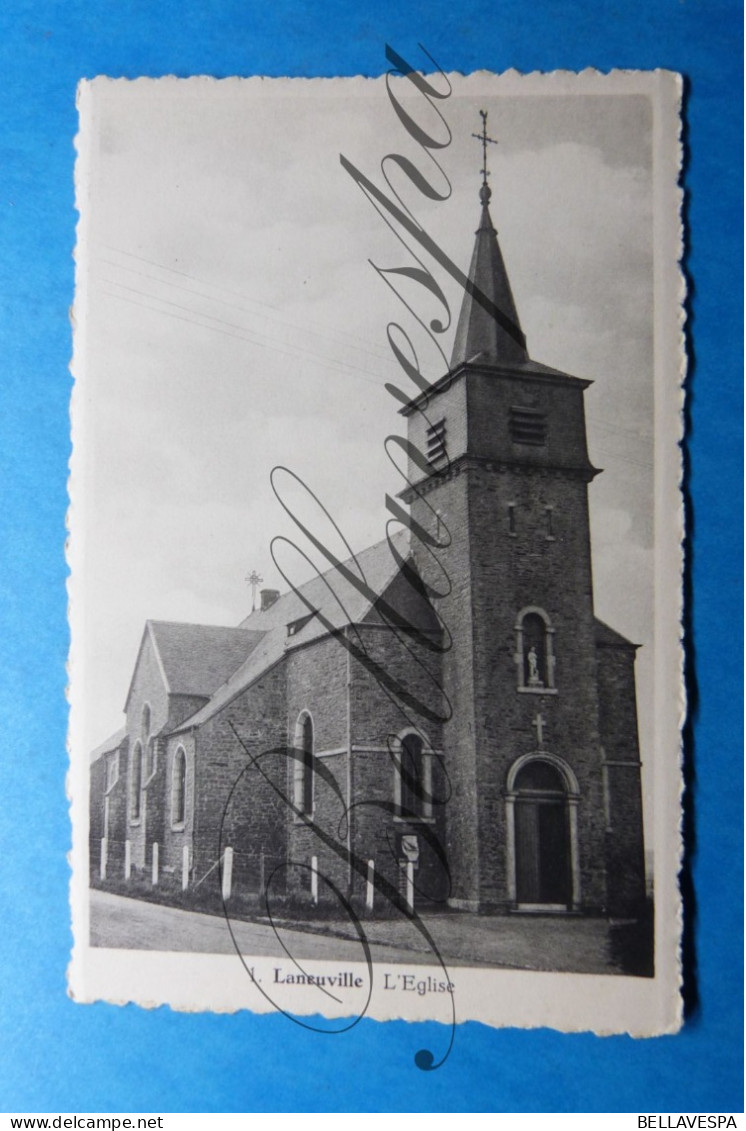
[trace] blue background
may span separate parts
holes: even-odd
[[[731,0],[459,0],[389,0],[371,5],[354,0],[171,0],[5,0],[0,13],[0,369],[2,482],[0,607],[3,660],[0,678],[2,836],[0,961],[2,972],[0,1105],[4,1111],[329,1111],[742,1111],[742,998],[741,516],[741,8]],[[646,1041],[462,1026],[445,1067],[425,1074],[412,1061],[418,1047],[443,1048],[444,1032],[435,1027],[364,1021],[347,1036],[318,1036],[275,1016],[190,1016],[105,1006],[76,1006],[66,998],[65,974],[71,942],[68,907],[65,662],[68,643],[64,554],[71,336],[67,313],[73,295],[75,86],[80,77],[209,74],[327,75],[383,72],[385,41],[417,61],[419,40],[446,69],[668,68],[687,75],[687,168],[691,350],[687,468],[689,499],[689,690],[692,708],[687,738],[689,876],[685,878],[689,1017],[680,1035]]]

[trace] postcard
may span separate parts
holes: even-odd
[[[410,61],[388,47],[389,74],[382,79],[97,79],[80,84],[69,551],[73,954],[68,978],[73,998],[189,1010],[284,1012],[291,1023],[342,1033],[362,1017],[442,1021],[443,1047],[417,1051],[420,1068],[442,1063],[462,1021],[650,1036],[680,1027],[680,732],[685,711],[681,652],[683,295],[680,172],[680,77],[669,72],[445,74],[426,53]]]

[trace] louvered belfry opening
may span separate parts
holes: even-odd
[[[511,439],[514,443],[533,445],[545,445],[547,436],[547,423],[545,413],[540,410],[526,407],[511,406],[509,423]]]
[[[446,420],[443,418],[428,427],[426,432],[427,450],[427,459],[432,464],[438,464],[443,462],[447,459],[446,436]]]

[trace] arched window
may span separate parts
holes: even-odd
[[[146,779],[149,779],[155,772],[157,767],[156,756],[156,740],[154,736],[151,736],[147,745],[146,770]]]
[[[143,744],[147,744],[150,737],[151,725],[151,709],[149,704],[145,703],[142,710],[141,731],[141,736]]]
[[[314,738],[312,718],[308,712],[302,712],[296,724],[294,745],[295,751],[295,759],[293,763],[293,799],[295,808],[302,813],[311,814],[313,810],[314,798]]]
[[[517,685],[519,691],[555,694],[555,661],[553,640],[554,630],[547,614],[540,608],[530,606],[525,608],[519,613],[515,627],[516,637],[516,650],[515,657],[518,678]]]
[[[395,803],[397,816],[404,820],[422,820],[430,818],[432,814],[432,757],[422,737],[415,732],[409,732],[398,740],[395,762],[396,773],[395,780]]]
[[[171,821],[173,826],[180,826],[185,823],[186,815],[186,785],[187,767],[186,754],[183,747],[179,746],[174,753],[172,772],[171,795]]]
[[[142,744],[138,741],[135,745],[130,756],[130,817],[132,821],[139,820],[141,813],[142,765]]]

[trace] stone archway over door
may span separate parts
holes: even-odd
[[[506,799],[509,811],[508,819],[511,841],[509,855],[510,900],[516,908],[568,910],[578,907],[580,899],[576,817],[577,791],[571,771],[560,760],[548,755],[521,758],[512,769]]]

